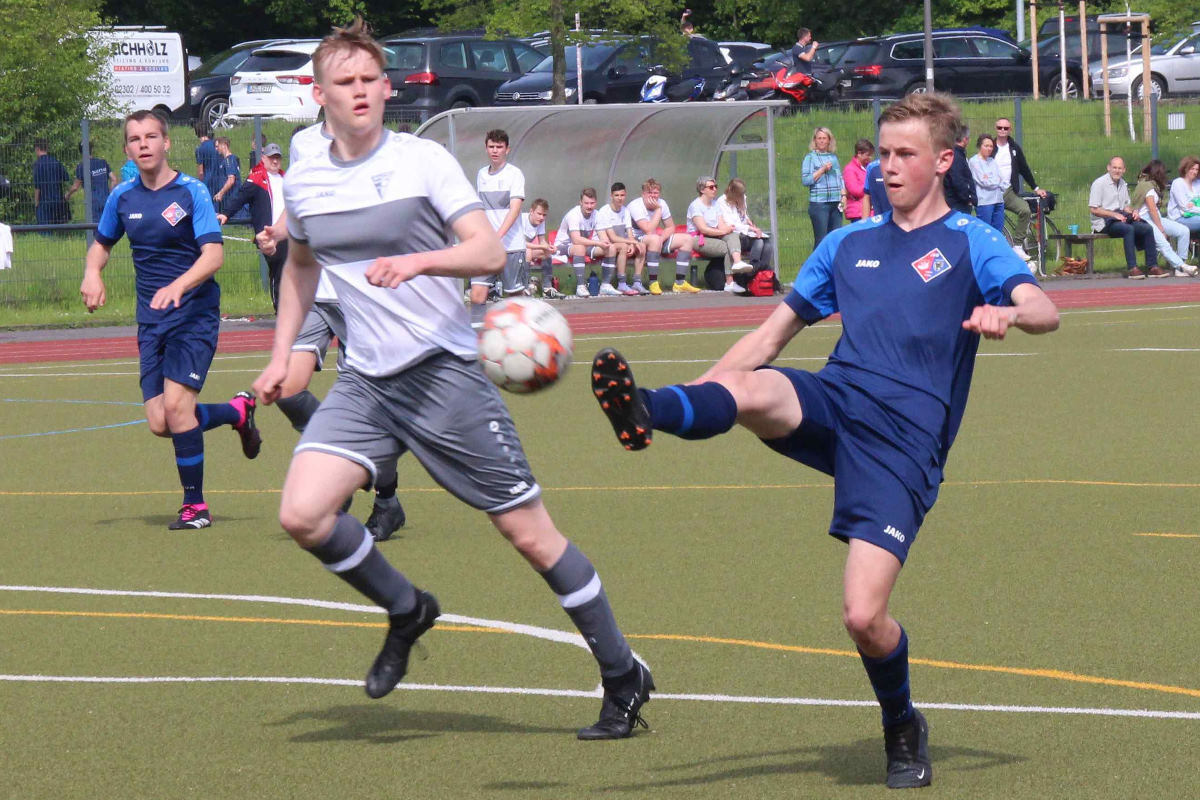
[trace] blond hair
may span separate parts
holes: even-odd
[[[960,108],[949,95],[938,92],[930,93],[911,94],[884,110],[879,119],[879,125],[899,123],[911,120],[922,120],[926,125],[935,151],[954,149],[957,133],[963,126]]]
[[[336,28],[322,40],[314,52],[312,58],[314,74],[319,84],[322,79],[325,66],[334,56],[347,57],[356,51],[364,52],[374,60],[382,71],[386,65],[386,59],[383,49],[373,37],[371,29],[361,16],[356,16],[353,22],[346,27]]]
[[[817,152],[817,145],[816,140],[818,135],[822,133],[826,134],[829,138],[829,146],[827,150],[822,152],[836,153],[836,140],[833,133],[829,128],[822,126],[818,126],[814,131],[810,144],[810,149]]]

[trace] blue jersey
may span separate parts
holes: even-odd
[[[867,165],[865,170],[864,189],[870,198],[872,215],[882,214],[891,210],[891,205],[886,193],[886,188],[884,184],[879,160],[875,159]]]
[[[215,194],[220,187],[221,183],[215,183],[218,179],[218,172],[221,158],[216,149],[214,142],[210,139],[199,144],[195,150],[195,159],[197,166],[202,167],[203,181],[211,194]]]
[[[939,220],[907,233],[892,222],[890,212],[830,233],[804,265],[785,301],[802,320],[812,323],[840,311],[844,330],[830,357],[828,367],[939,440],[942,464],[957,432],[966,404],[979,337],[961,327],[979,304],[1009,305],[1013,288],[1022,283],[1036,283],[1026,266],[992,227],[972,216],[951,212]]]
[[[96,240],[109,248],[127,234],[129,238],[135,269],[138,302],[137,319],[140,324],[164,321],[171,314],[188,314],[215,310],[219,304],[219,286],[211,279],[184,294],[178,309],[152,310],[149,304],[155,293],[191,268],[199,257],[202,244],[223,243],[221,232],[208,190],[195,178],[179,173],[169,184],[155,191],[147,189],[139,179],[120,184],[111,192],[97,227]]]
[[[62,185],[71,179],[65,168],[53,155],[45,154],[37,157],[33,166],[33,184],[39,191],[39,203],[57,203],[63,201],[63,192]]]
[[[111,170],[106,160],[92,155],[90,159],[92,221],[98,221],[110,191],[109,187]],[[82,184],[84,177],[84,166],[82,162],[76,166],[75,176]]]

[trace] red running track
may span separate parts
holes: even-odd
[[[739,306],[697,308],[656,309],[566,314],[574,333],[589,334],[756,326],[775,308],[769,305]],[[91,338],[0,343],[0,364],[128,358],[137,358],[136,338],[126,337]],[[1168,286],[1140,285],[1133,289],[1128,283],[1117,287],[1047,290],[1060,309],[1135,306],[1200,301],[1200,282]],[[226,331],[220,335],[218,349],[223,353],[269,351],[273,333],[269,330]]]

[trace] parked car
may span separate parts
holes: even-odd
[[[551,45],[550,32],[546,30],[531,35],[527,37],[522,37],[520,41],[528,45],[541,53],[545,56],[551,55]],[[619,36],[619,33],[605,29],[589,29],[584,31],[589,37],[596,38]],[[568,31],[568,33],[576,33],[573,31]]]
[[[1181,37],[1165,48],[1165,52],[1156,55],[1151,49],[1149,82],[1152,94],[1160,98],[1173,94],[1200,92],[1200,33],[1193,32]],[[1140,99],[1144,96],[1143,63],[1140,55],[1127,60],[1122,52],[1119,58],[1113,59],[1110,52],[1108,74],[1110,94],[1127,97],[1131,86],[1135,97]],[[1089,64],[1091,85],[1096,96],[1103,95],[1103,67],[1098,61]]]
[[[765,43],[730,41],[720,41],[718,45],[727,62],[737,66],[744,70],[750,68],[757,62],[770,55],[776,49]]]
[[[630,38],[579,45],[583,70],[583,103],[638,102],[641,87],[650,75],[653,64],[652,42],[647,38]],[[553,58],[546,57],[524,76],[506,82],[497,89],[495,99],[496,105],[525,105],[544,104],[550,102],[553,80]],[[566,97],[574,102],[577,89],[576,60],[576,46],[566,47]]]
[[[542,61],[545,56],[523,42],[515,39],[484,39],[482,35],[461,34],[395,38],[383,41],[388,57],[388,69],[395,93],[387,108],[389,112],[405,112],[417,115],[423,120],[451,108],[492,105],[497,89],[505,82],[519,77]]]
[[[254,40],[240,43],[208,59],[190,73],[189,102],[191,119],[203,122],[205,129],[210,131],[229,111],[230,79],[256,48],[289,40]]]
[[[957,95],[1026,94],[1032,91],[1031,53],[1012,42],[1007,36],[1001,37],[985,30],[962,29],[935,31],[932,36],[933,44],[934,87]],[[841,79],[842,97],[849,99],[890,98],[925,90],[924,59],[924,36],[921,32],[860,39],[849,45],[839,64],[845,72]],[[1039,62],[1039,84],[1049,94],[1059,94],[1061,78],[1058,62]],[[1068,60],[1067,96],[1078,96],[1083,66],[1076,60]]]
[[[319,40],[303,40],[265,46],[252,50],[250,55],[230,79],[230,88],[228,118],[235,119],[252,116],[259,116],[305,120],[316,120],[320,108],[312,96],[313,72],[312,54],[319,44]]]

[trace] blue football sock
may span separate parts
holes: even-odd
[[[911,721],[914,714],[911,698],[908,663],[908,638],[902,627],[898,646],[888,655],[878,659],[869,657],[860,651],[860,656],[882,710],[882,721],[885,729]]]
[[[213,404],[196,404],[196,416],[201,430],[206,431],[222,425],[233,425],[239,421],[240,415],[239,410],[230,403],[217,403]]]
[[[198,426],[184,433],[172,433],[172,439],[180,481],[184,491],[183,503],[188,504],[203,504],[204,443],[202,430]]]
[[[653,428],[687,439],[704,439],[729,431],[737,420],[737,406],[732,394],[722,384],[712,382],[695,385],[676,385],[654,390],[640,390],[650,412]]]

